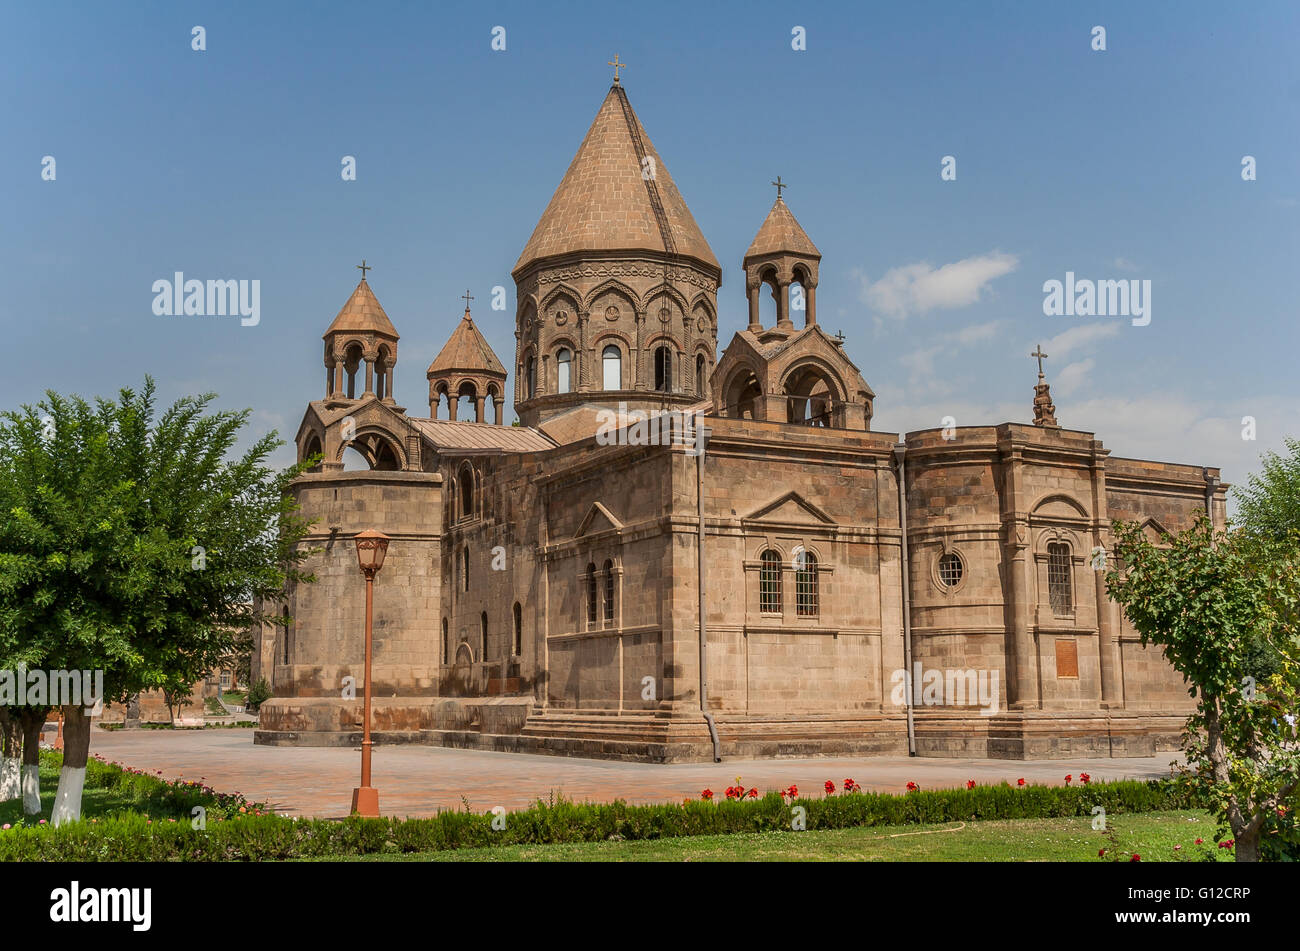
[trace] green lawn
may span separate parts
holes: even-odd
[[[745,861],[1099,861],[1098,849],[1118,847],[1126,853],[1137,852],[1143,861],[1172,861],[1180,855],[1190,858],[1207,851],[1220,861],[1231,860],[1231,851],[1214,847],[1215,822],[1207,812],[1182,811],[1124,815],[1107,820],[1116,837],[1113,844],[1103,832],[1092,830],[1090,817],[952,823],[945,825],[883,826],[820,831],[739,834],[636,841],[493,847],[427,853],[385,854],[328,858],[321,861],[428,861],[451,862],[538,861]],[[1200,849],[1193,844],[1198,836],[1206,841]]]
[[[87,818],[101,818],[127,812],[141,812],[156,818],[189,818],[188,812],[179,809],[162,797],[139,799],[120,790],[86,787],[82,797],[82,817]],[[42,754],[40,774],[42,810],[40,816],[32,818],[29,823],[50,818],[59,776],[59,768],[51,765],[54,761],[48,752]],[[25,822],[21,798],[0,803],[0,825]]]

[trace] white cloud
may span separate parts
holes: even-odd
[[[938,309],[952,309],[967,306],[977,301],[990,282],[1015,270],[1019,263],[1017,256],[1000,252],[991,252],[936,267],[928,262],[920,262],[891,269],[877,281],[871,283],[865,274],[857,272],[861,287],[860,300],[878,312],[897,319]]]
[[[1114,259],[1112,265],[1118,269],[1133,272],[1138,270],[1138,266],[1122,256]]]
[[[1091,347],[1099,341],[1119,335],[1121,327],[1117,322],[1110,321],[1103,323],[1090,323],[1074,326],[1042,342],[1048,357],[1062,360],[1075,351]]]
[[[1054,392],[1059,395],[1069,395],[1077,391],[1085,385],[1089,380],[1090,375],[1095,366],[1095,362],[1091,357],[1084,360],[1066,365],[1055,377],[1051,382]]]
[[[999,319],[984,323],[971,325],[956,332],[954,338],[958,344],[965,345],[992,339],[1009,323],[1005,320]]]

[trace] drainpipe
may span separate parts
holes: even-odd
[[[708,726],[712,744],[714,762],[721,762],[720,743],[715,721],[707,708],[707,690],[708,686],[706,636],[706,569],[705,546],[704,483],[704,469],[705,449],[712,430],[697,422],[696,427],[695,453],[697,462],[698,558],[699,623],[699,665],[700,675],[699,692],[701,712]]]
[[[906,446],[903,441],[894,446],[893,451],[897,464],[898,499],[901,540],[902,607],[904,633],[905,673],[905,702],[909,756],[916,756],[915,730],[913,712],[913,695],[915,686],[912,682],[912,638],[910,618],[910,601],[909,558],[906,511],[906,483],[905,462]]]
[[[1213,504],[1218,485],[1220,480],[1216,477],[1210,475],[1209,467],[1203,467],[1203,478],[1206,484],[1205,497],[1206,514],[1212,531],[1214,530],[1215,524]]]

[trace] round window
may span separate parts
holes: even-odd
[[[948,552],[939,559],[938,566],[938,574],[940,582],[946,587],[952,588],[960,583],[963,573],[963,564],[959,555],[954,552]]]

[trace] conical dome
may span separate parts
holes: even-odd
[[[331,335],[343,332],[355,332],[372,333],[387,336],[395,340],[400,337],[364,277],[340,311],[323,336],[327,340]]]
[[[778,197],[746,253],[745,260],[762,255],[787,253],[821,258],[819,251],[797,221],[782,198]]]
[[[514,267],[515,274],[536,260],[574,252],[639,250],[691,256],[717,270],[719,264],[662,161],[632,109],[623,88],[617,84],[610,89],[575,156]]]
[[[473,321],[470,312],[467,308],[463,317],[444,346],[427,370],[430,376],[446,373],[459,372],[506,376],[507,372]]]

